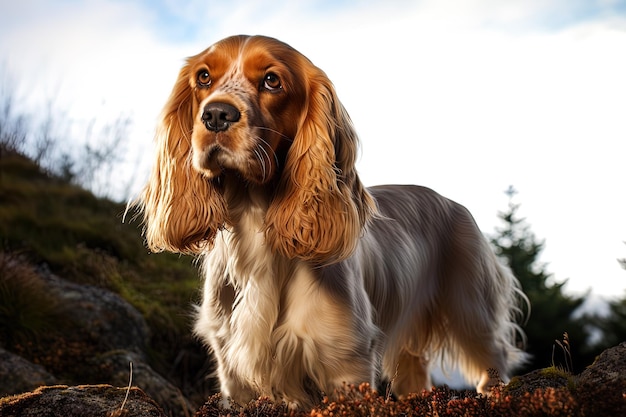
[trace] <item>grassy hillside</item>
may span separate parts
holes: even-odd
[[[140,221],[132,219],[135,213],[129,213],[125,223],[121,222],[126,205],[95,197],[92,193],[54,177],[23,155],[2,148],[0,155],[0,238],[1,250],[6,253],[19,254],[34,265],[47,268],[59,276],[78,283],[96,285],[118,293],[132,304],[144,315],[151,329],[150,345],[152,366],[184,390],[194,380],[202,380],[201,371],[206,371],[205,363],[206,353],[191,337],[191,305],[197,299],[200,282],[191,258],[167,254],[149,254],[142,237]]]

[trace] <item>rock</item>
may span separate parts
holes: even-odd
[[[622,388],[626,388],[626,342],[622,342],[620,345],[607,349],[597,357],[593,364],[591,365],[580,374],[578,382],[579,387],[586,387],[606,385],[614,385]]]
[[[0,397],[30,391],[44,385],[52,385],[58,383],[57,379],[46,371],[42,366],[34,364],[26,360],[19,356],[5,350],[0,347]]]
[[[147,341],[149,337],[149,328],[142,315],[131,305],[119,295],[99,287],[77,284],[60,278],[50,273],[44,273],[43,276],[51,292],[56,294],[61,304],[68,310],[75,312],[69,318],[74,328],[80,328],[85,338],[95,343],[98,351],[106,352],[110,350],[121,349],[141,353],[145,351]]]
[[[60,386],[41,387],[32,392],[2,399],[0,401],[0,417],[38,417],[42,416],[57,417],[101,417],[105,416],[116,417],[167,417],[155,401],[148,397],[141,389],[135,388],[118,388],[108,385],[87,385],[70,387]],[[127,391],[128,397],[125,402]]]
[[[524,375],[513,377],[507,385],[503,389],[503,394],[518,397],[527,392],[533,392],[538,389],[555,388],[571,388],[575,383],[575,377],[569,373],[563,370],[553,367],[531,371]]]
[[[619,345],[608,349],[599,355],[593,364],[586,369],[579,375],[576,389],[577,397],[581,406],[581,416],[601,416],[605,415],[626,416],[626,341]]]
[[[563,402],[558,408],[563,409],[565,404],[575,416],[626,416],[626,341],[617,346],[608,349],[598,356],[595,362],[577,376],[563,370],[553,367],[533,371],[525,375],[512,378],[508,385],[502,388],[502,394],[510,396],[518,401],[525,396],[545,407],[554,405]]]
[[[160,404],[169,415],[184,416],[193,414],[194,408],[182,394],[180,390],[151,368],[147,363],[143,361],[141,356],[133,352],[123,351],[112,351],[98,357],[94,362],[101,369],[108,369],[109,375],[106,382],[119,386],[128,385],[130,368],[129,363],[133,363],[132,380],[132,384],[139,387],[159,404]]]
[[[105,383],[117,386],[124,386],[128,384],[129,376],[129,363],[133,362],[133,384],[155,399],[170,415],[182,416],[187,415],[192,408],[188,401],[176,387],[155,371],[148,363],[146,352],[146,342],[149,338],[149,329],[142,315],[130,304],[118,295],[102,288],[89,285],[82,285],[61,279],[52,274],[44,274],[51,290],[55,292],[63,305],[72,311],[81,312],[71,317],[72,327],[78,329],[83,338],[93,344],[93,356],[85,358],[85,362],[76,366],[84,368],[75,372],[83,377],[74,382],[83,383]],[[88,371],[94,376],[89,377]]]
[[[19,343],[9,343],[0,350],[0,397],[27,392],[44,385],[108,384],[122,387],[128,385],[130,372],[128,363],[133,362],[133,384],[159,403],[169,416],[187,416],[193,413],[193,407],[179,389],[152,368],[149,363],[147,343],[149,339],[149,328],[144,318],[131,304],[115,293],[92,285],[82,285],[62,279],[45,268],[36,269],[16,257],[5,269],[13,273],[11,283],[24,283],[24,273],[29,273],[30,281],[34,284],[24,289],[26,296],[34,291],[38,294],[45,294],[45,298],[37,304],[27,303],[17,306],[27,310],[33,305],[55,305],[55,316],[35,331],[24,331]],[[22,310],[14,309],[13,314],[18,317]],[[26,336],[33,336],[27,341]],[[1,323],[12,323],[7,320]],[[0,327],[0,335],[4,329]]]

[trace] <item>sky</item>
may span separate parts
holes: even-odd
[[[576,295],[589,290],[602,297],[625,297],[626,273],[616,260],[626,257],[626,47],[626,0],[556,0],[292,1],[231,1],[23,0],[19,2],[0,0],[0,62],[23,106],[38,113],[50,106],[79,124],[95,119],[106,122],[124,114],[133,120],[124,147],[126,160],[114,174],[122,185],[132,175],[131,193],[138,193],[152,165],[153,137],[157,119],[185,59],[221,39],[234,34],[261,34],[278,38],[299,50],[327,73],[353,120],[362,142],[358,169],[364,184],[413,183],[427,186],[469,208],[483,232],[492,236],[499,223],[498,212],[507,210],[508,199],[504,192],[511,184],[519,193],[513,198],[537,239],[546,241],[541,260],[556,282],[567,281],[565,290]]]

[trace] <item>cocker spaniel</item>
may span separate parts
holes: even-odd
[[[156,137],[157,155],[150,179],[139,201],[144,217],[146,239],[151,250],[201,254],[205,281],[202,304],[199,308],[194,332],[214,351],[223,400],[242,404],[260,395],[307,407],[345,383],[388,381],[398,396],[431,388],[429,365],[443,356],[459,365],[465,377],[484,393],[494,384],[492,368],[503,378],[526,356],[515,344],[521,333],[515,321],[523,295],[513,274],[499,262],[467,209],[425,187],[396,185],[365,188],[354,170],[358,139],[348,115],[326,74],[293,48],[277,40],[260,36],[235,36],[224,39],[186,61],[165,107]]]

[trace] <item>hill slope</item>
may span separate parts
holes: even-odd
[[[167,254],[150,254],[144,245],[139,222],[131,219],[122,222],[125,205],[97,197],[88,191],[48,174],[30,159],[18,153],[2,149],[0,155],[0,242],[3,255],[28,263],[38,270],[48,270],[53,274],[78,284],[95,286],[119,294],[141,313],[149,326],[149,338],[146,342],[151,366],[181,389],[186,396],[201,402],[209,392],[205,378],[207,367],[205,350],[190,336],[192,302],[196,300],[200,283],[197,271],[190,258]],[[9,351],[17,352],[44,366],[58,366],[76,367],[75,363],[65,363],[42,353],[42,346],[15,344],[26,337],[37,337],[28,327],[28,323],[21,327],[16,324],[20,317],[28,317],[28,311],[0,312],[0,346]],[[0,303],[11,294],[6,291],[7,282],[0,281]],[[26,309],[42,308],[29,302],[19,308]],[[31,287],[23,291],[38,291]],[[69,383],[84,383],[80,379]],[[37,298],[30,293],[29,300]]]

